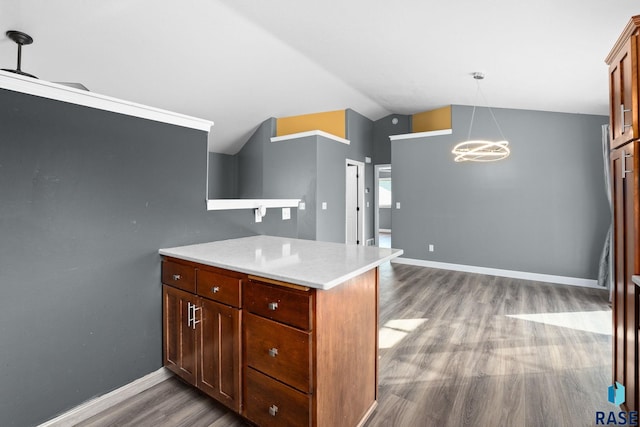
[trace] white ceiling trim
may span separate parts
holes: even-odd
[[[64,102],[156,121],[209,132],[214,123],[210,121],[189,116],[136,103],[70,87],[63,85],[23,76],[13,73],[0,70],[0,88]]]

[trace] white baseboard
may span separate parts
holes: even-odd
[[[60,427],[74,425],[86,420],[99,413],[111,407],[140,393],[169,378],[174,375],[170,371],[163,367],[156,371],[136,380],[108,393],[88,401],[38,426],[39,427]]]
[[[388,234],[392,232],[392,230],[390,229],[385,229],[381,228],[380,230],[379,228],[379,233],[381,233]]]
[[[605,289],[597,285],[597,280],[552,275],[499,269],[439,262],[400,257],[392,260],[392,263],[404,264],[418,266],[456,271],[476,273],[488,275],[521,279],[544,282],[592,288],[601,289]]]

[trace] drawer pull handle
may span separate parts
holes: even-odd
[[[278,407],[275,405],[271,405],[273,406],[269,407],[269,413],[270,415],[275,417],[278,411]]]
[[[176,280],[177,281],[181,279],[181,275],[179,274],[173,274],[173,280]]]
[[[276,348],[272,348],[268,350],[268,352],[270,356],[275,358],[278,354],[278,349]]]
[[[216,293],[219,292],[220,288],[217,286],[213,287],[212,286],[211,291],[212,293]]]
[[[620,119],[621,133],[624,134],[626,130],[626,129],[632,127],[632,125],[627,125],[625,119],[625,114],[626,112],[630,112],[633,110],[629,109],[625,109],[625,108],[624,104],[620,104]]]
[[[278,303],[276,302],[270,302],[268,305],[268,309],[272,311],[275,311],[278,307]]]

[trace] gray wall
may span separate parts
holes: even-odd
[[[271,143],[270,138],[275,132],[275,119],[270,119],[261,124],[256,132],[238,154],[239,194],[240,198],[299,198],[305,201],[306,209],[298,212],[298,234],[300,238],[326,241],[345,242],[345,172],[346,158],[365,163],[365,157],[373,157],[373,121],[352,110],[346,110],[347,137],[351,144],[346,145],[321,136],[317,136]],[[365,239],[373,238],[373,164],[365,164],[365,185],[370,191],[365,196]],[[322,202],[327,202],[327,210],[321,210]]]
[[[317,151],[318,137],[312,136],[295,140],[288,140],[274,143],[266,142],[264,148],[263,170],[264,198],[298,198],[305,202],[305,210],[298,210],[298,236],[303,239],[316,240]]]
[[[208,190],[210,199],[229,199],[238,198],[238,156],[216,153],[209,153],[209,186]]]
[[[263,198],[263,152],[265,145],[275,133],[276,120],[273,117],[260,124],[256,130],[242,148],[236,155],[238,164],[238,198]]]
[[[385,229],[389,230],[392,229],[391,216],[391,208],[379,208],[379,229]]]
[[[608,122],[608,117],[519,110],[493,109],[512,150],[509,159],[492,163],[454,163],[451,151],[454,144],[466,139],[472,107],[452,106],[453,135],[392,142],[393,202],[401,202],[401,209],[392,211],[393,231],[392,246],[406,250],[403,257],[468,265],[591,279],[597,278],[598,259],[611,218],[604,190],[601,141],[601,125]],[[476,113],[472,137],[496,139],[500,136],[486,108],[480,108]],[[435,253],[427,252],[427,244],[435,244]]]
[[[393,114],[373,122],[373,164],[391,164],[391,145],[389,135],[395,135],[411,133],[411,116],[397,114]],[[394,125],[391,120],[397,117],[398,123]]]
[[[345,158],[365,163],[365,157],[372,157],[372,163],[365,164],[365,188],[369,189],[369,192],[365,194],[365,233],[365,241],[374,237],[374,189],[373,134],[373,121],[351,109],[347,109],[347,137],[350,141]],[[343,169],[342,174],[344,183],[346,173]],[[341,187],[344,194],[346,184]],[[344,224],[344,217],[342,221]]]
[[[0,278],[0,423],[4,426],[25,426],[38,424],[87,400],[139,378],[161,367],[161,297],[159,248],[263,233],[296,236],[295,209],[289,222],[268,213],[264,223],[255,225],[250,211],[206,212],[205,203],[207,137],[205,133],[150,121],[0,90]]]

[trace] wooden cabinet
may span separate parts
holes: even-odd
[[[218,270],[213,271],[209,267],[169,260],[165,260],[163,264],[164,326],[164,365],[186,381],[237,412],[241,409],[241,321],[240,298],[242,276],[231,272],[227,275]],[[193,293],[181,289],[191,289]]]
[[[638,335],[639,313],[637,288],[632,281],[632,276],[640,273],[640,195],[639,162],[640,154],[638,125],[640,112],[638,103],[640,92],[640,76],[638,68],[640,27],[640,16],[636,16],[631,19],[606,60],[609,66],[610,78],[610,132],[612,149],[610,156],[614,232],[613,236],[614,270],[612,299],[613,325],[613,382],[618,382],[625,387],[626,402],[621,406],[627,411],[639,410],[638,399],[639,385],[638,352],[639,344]]]
[[[609,55],[606,59],[609,69],[610,103],[610,127],[611,147],[615,148],[640,137],[639,126],[639,118],[640,114],[639,103],[640,77],[638,67],[638,58],[640,54],[640,45],[638,39],[640,35],[640,16],[633,17]]]
[[[195,384],[197,371],[196,348],[196,331],[192,325],[192,308],[196,306],[197,299],[194,295],[170,286],[164,285],[163,290],[164,354],[164,366],[169,369],[189,383]]]
[[[613,292],[613,356],[613,380],[625,385],[626,399],[625,406],[629,411],[638,408],[638,356],[637,352],[638,340],[638,313],[636,292],[637,288],[632,281],[632,275],[637,274],[640,269],[638,245],[640,241],[638,234],[639,196],[638,160],[639,154],[637,140],[611,151],[612,190],[614,222],[614,252],[615,256]]]
[[[293,290],[288,284],[266,283],[256,278],[246,283],[243,293],[245,311],[243,327],[245,378],[245,417],[261,426],[356,426],[363,422],[375,407],[377,396],[377,269],[373,269],[329,290],[320,290],[297,287]]]
[[[378,269],[374,268],[327,290],[322,290],[256,277],[186,261],[165,257],[162,272],[164,303],[164,365],[183,379],[259,426],[297,427],[352,426],[362,425],[377,403]]]

